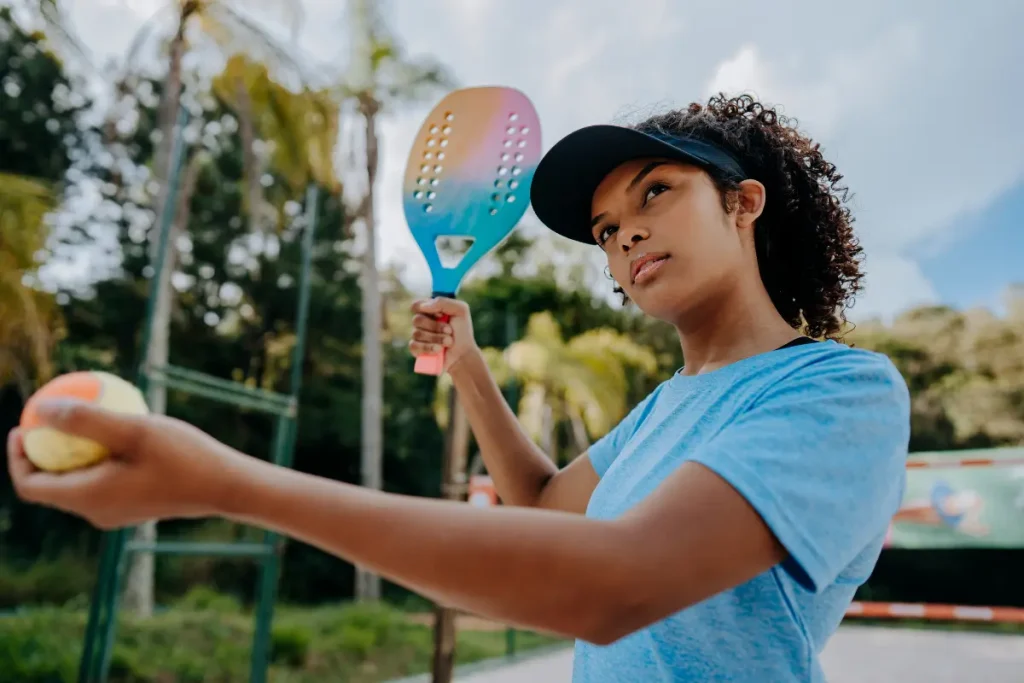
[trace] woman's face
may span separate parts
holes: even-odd
[[[736,211],[726,212],[719,192],[710,177],[699,168],[677,162],[646,158],[624,163],[608,175],[596,190],[592,202],[592,233],[606,254],[611,274],[630,299],[648,315],[678,325],[687,313],[698,309],[735,284],[743,271],[756,264],[751,230],[742,229],[754,224],[749,210],[753,207],[758,215],[763,204],[763,187],[756,182],[754,204],[748,195],[750,187],[742,187]]]

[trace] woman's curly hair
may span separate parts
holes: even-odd
[[[706,140],[730,152],[744,168],[748,177],[758,180],[766,187],[766,203],[755,230],[756,251],[762,280],[777,310],[790,325],[813,338],[835,338],[841,334],[846,323],[845,311],[861,287],[861,248],[852,229],[853,217],[845,205],[849,190],[839,184],[842,178],[835,166],[824,158],[819,145],[798,131],[795,122],[747,95],[729,98],[720,93],[705,104],[693,103],[687,108],[655,116],[633,126],[637,130]],[[722,195],[723,206],[727,212],[735,206],[737,182],[712,170],[711,176]]]

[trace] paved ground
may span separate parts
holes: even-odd
[[[829,683],[1021,683],[1024,679],[1024,637],[969,633],[857,627],[846,627],[839,630],[822,656]],[[499,670],[481,672],[457,678],[460,683],[569,683],[571,675],[571,650],[564,650]]]
[[[823,656],[823,665],[831,683],[874,683],[878,681],[914,683],[1021,683],[1024,679],[1024,637],[1004,635],[855,627],[843,629],[829,643]]]

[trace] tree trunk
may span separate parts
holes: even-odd
[[[467,415],[458,400],[457,393],[453,387],[449,397],[449,424],[446,433],[446,441],[442,475],[443,499],[465,502],[467,490],[467,463],[469,455],[470,431]],[[434,648],[432,678],[432,683],[451,683],[455,661],[457,611],[439,604],[435,607]]]
[[[171,152],[182,89],[181,68],[185,45],[184,33],[186,17],[182,16],[178,29],[170,46],[169,70],[159,116],[161,137],[155,156],[154,173],[159,186],[159,192],[156,213],[158,227],[164,204],[168,201]],[[171,286],[171,276],[177,265],[175,241],[176,236],[172,227],[164,264],[158,281],[151,283],[156,289],[156,302],[150,346],[144,350],[147,366],[166,366],[169,358],[169,340],[173,290]],[[123,599],[124,607],[139,616],[147,617],[153,614],[154,593],[155,559],[153,553],[133,553],[128,555],[128,562]],[[148,386],[147,401],[153,414],[166,414],[166,391],[163,385]],[[157,522],[146,522],[136,529],[134,540],[144,543],[156,542],[157,535]],[[159,244],[159,229],[153,229],[150,235],[150,262],[155,263]]]
[[[368,94],[360,100],[360,110],[365,120],[367,179],[367,196],[362,205],[366,243],[362,267],[362,316],[363,334],[361,456],[361,477],[363,486],[378,490],[382,489],[382,440],[383,369],[381,350],[381,297],[377,256],[374,192],[376,184],[379,154],[376,121],[379,104]],[[358,600],[380,600],[380,578],[357,566],[355,593]]]
[[[567,403],[567,411],[569,415],[575,450],[576,452],[573,457],[586,451],[591,446],[582,415],[577,407]]]
[[[256,129],[251,99],[243,78],[239,77],[235,83],[237,102],[236,113],[239,123],[239,134],[242,146],[244,184],[246,189],[249,219],[249,231],[252,235],[265,233],[264,210],[264,196],[262,182],[263,169],[260,160],[255,151]]]
[[[557,453],[556,424],[553,409],[549,401],[545,400],[542,409],[541,448],[549,457],[553,462],[557,463]]]

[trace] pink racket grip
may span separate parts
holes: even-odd
[[[440,376],[444,370],[445,356],[445,348],[438,352],[433,354],[427,354],[416,357],[414,372],[418,374],[436,376]],[[450,316],[446,315],[442,315],[437,318],[439,322],[446,323],[450,320]]]

